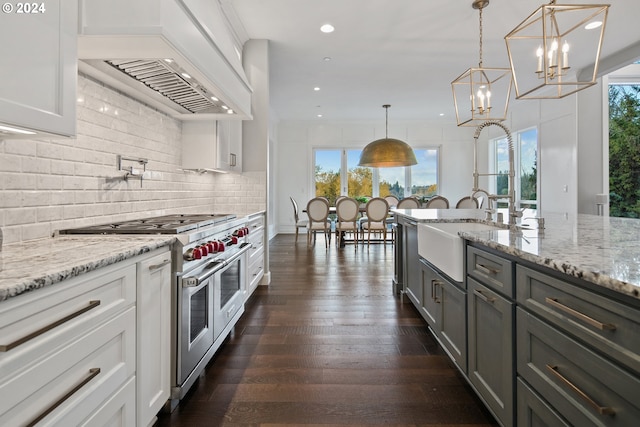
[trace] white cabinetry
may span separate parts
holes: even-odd
[[[137,384],[137,426],[143,427],[152,424],[155,420],[156,415],[170,396],[171,314],[171,253],[167,250],[159,254],[137,263],[137,358],[136,380]]]
[[[47,2],[29,3],[10,2],[4,5],[12,8],[11,13],[2,13],[2,22],[0,26],[0,57],[6,66],[2,67],[2,77],[0,81],[0,126],[15,127],[50,134],[69,136],[75,135],[76,122],[77,46],[77,29],[78,3],[74,1],[66,1],[52,0]]]
[[[126,382],[135,377],[136,299],[136,267],[130,263],[122,265],[117,264],[64,282],[4,301],[0,306],[0,398],[1,404],[0,425],[22,425],[40,420],[43,424],[65,426],[81,424],[121,389]],[[118,412],[117,404],[111,408]],[[135,394],[127,397],[135,400]],[[112,414],[105,414],[109,420]]]
[[[121,426],[149,426],[154,420],[156,414],[169,397],[171,314],[171,259],[169,249],[164,248],[4,301],[0,305],[0,425],[7,426],[34,424],[52,426],[100,425]]]
[[[236,120],[221,120],[217,121],[188,121],[183,123],[182,135],[183,159],[183,168],[204,171],[242,172],[242,121]]]
[[[249,217],[249,222],[248,226],[250,230],[248,241],[251,245],[248,255],[248,260],[247,289],[244,291],[245,295],[245,301],[250,297],[260,283],[264,275],[264,263],[265,221],[265,214],[261,213]]]

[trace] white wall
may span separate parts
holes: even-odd
[[[297,121],[281,121],[278,126],[274,165],[276,172],[277,202],[277,230],[281,233],[290,233],[294,231],[294,223],[293,210],[288,196],[294,197],[302,208],[314,194],[313,177],[313,147],[340,148],[362,148],[371,141],[383,137],[385,133],[384,121],[367,122]],[[389,123],[389,136],[403,140],[416,148],[439,145],[441,160],[440,193],[453,202],[469,194],[472,186],[473,136],[474,128],[458,127],[453,123],[444,124],[437,122]]]
[[[505,125],[513,132],[536,126],[539,132],[538,172],[540,176],[539,201],[541,212],[558,212],[573,215],[579,212],[595,214],[594,194],[607,191],[603,187],[604,178],[603,139],[603,95],[602,82],[595,86],[562,99],[546,100],[513,100],[510,104],[510,113]],[[312,168],[312,147],[364,147],[367,143],[384,135],[384,123],[353,123],[324,122],[280,122],[278,128],[273,165],[276,169],[277,205],[277,230],[281,233],[293,233],[293,214],[289,196],[293,196],[302,207],[313,194]],[[415,147],[440,145],[441,151],[441,193],[451,201],[468,194],[472,186],[473,156],[473,134],[476,128],[458,127],[453,123],[414,123],[390,123],[389,135],[404,140]],[[479,172],[487,172],[488,150],[487,140],[502,135],[503,131],[497,127],[487,127],[480,135],[478,148]],[[481,181],[481,187],[486,188],[486,179]]]
[[[4,233],[4,244],[50,236],[53,231],[63,228],[172,213],[232,213],[243,215],[265,209],[266,192],[265,173],[260,171],[241,174],[196,174],[181,172],[181,122],[144,105],[97,82],[81,75],[78,80],[77,137],[70,139],[28,139],[0,140],[0,225]],[[116,154],[131,157],[148,158],[147,171],[141,187],[139,180],[123,181],[124,172],[116,170]]]

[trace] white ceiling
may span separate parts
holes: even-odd
[[[270,96],[272,106],[280,120],[359,120],[384,119],[383,104],[391,104],[389,120],[456,120],[450,82],[469,68],[477,66],[479,58],[479,15],[469,0],[220,0],[232,22],[237,19],[243,28],[237,28],[241,39],[270,39]],[[600,66],[603,71],[640,57],[640,0],[611,0]],[[509,67],[504,36],[545,2],[538,0],[492,0],[483,12],[483,61],[485,67]],[[337,29],[331,34],[320,33],[319,26],[329,22]],[[558,4],[586,4],[590,0],[558,0]]]

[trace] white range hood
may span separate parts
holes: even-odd
[[[217,0],[80,0],[78,46],[79,70],[172,116],[184,120],[211,119],[251,119],[251,88],[243,70],[239,52],[234,43]]]

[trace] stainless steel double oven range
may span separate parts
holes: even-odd
[[[171,215],[63,230],[59,234],[175,234],[176,240],[172,250],[172,275],[174,282],[172,300],[173,309],[172,389],[169,409],[173,409],[184,396],[220,346],[244,311],[243,293],[246,288],[246,252],[251,248],[245,237],[249,232],[246,218],[238,218],[230,214],[193,214],[189,215]]]

